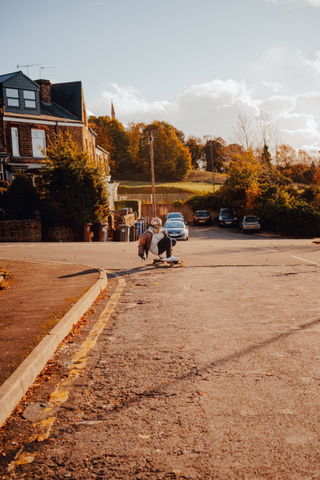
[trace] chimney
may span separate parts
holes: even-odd
[[[43,103],[50,104],[52,103],[51,96],[51,82],[48,80],[42,79],[40,79],[35,81],[40,87],[40,99]]]

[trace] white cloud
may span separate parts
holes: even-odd
[[[149,102],[143,97],[140,91],[131,86],[120,86],[114,83],[110,83],[110,85],[114,91],[103,91],[100,95],[99,99],[89,105],[90,109],[94,112],[96,116],[103,115],[110,115],[111,109],[111,101],[113,101],[114,106],[118,118],[125,117],[130,117],[134,118],[137,114],[140,118],[142,114],[152,115],[156,118],[158,116],[162,116],[166,114],[166,110],[170,104],[166,100]]]
[[[320,0],[266,0],[272,3],[286,3],[290,5],[292,5],[296,3],[304,3],[312,6],[319,7],[320,7]]]
[[[262,81],[262,84],[266,87],[273,91],[273,92],[278,93],[282,91],[283,89],[283,85],[281,83],[277,82],[272,82]]]
[[[320,51],[316,53],[313,59],[308,59],[299,52],[291,52],[284,48],[274,48],[265,52],[262,58],[255,64],[250,65],[247,71],[247,78],[240,81],[233,79],[222,80],[217,79],[188,87],[178,93],[173,101],[161,100],[148,101],[139,90],[131,86],[123,86],[113,83],[109,84],[110,88],[102,92],[97,100],[87,106],[96,115],[110,115],[112,99],[114,104],[117,118],[123,123],[136,122],[151,123],[154,119],[167,121],[184,132],[186,136],[193,135],[201,137],[205,135],[221,136],[227,141],[232,141],[230,134],[236,123],[238,113],[242,112],[253,117],[263,110],[275,121],[282,133],[282,141],[300,149],[304,145],[311,145],[320,149]]]

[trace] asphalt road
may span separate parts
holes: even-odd
[[[313,239],[285,239],[274,236],[251,234],[242,234],[236,229],[220,229],[216,227],[190,227],[190,240],[186,242],[178,242],[173,253],[179,256],[185,263],[186,270],[202,267],[232,265],[249,265],[253,266],[270,265],[297,265],[315,263],[320,263],[319,246],[313,243]],[[29,259],[85,264],[106,269],[107,271],[120,273],[126,270],[139,269],[151,262],[144,262],[137,257],[137,242],[122,243],[114,242],[89,242],[85,243],[23,243],[0,244],[0,257],[4,258]]]
[[[174,251],[184,262],[184,267],[154,266],[137,258],[137,243],[39,244],[1,244],[0,257],[21,258],[84,264],[106,269],[111,279],[105,297],[99,303],[81,331],[62,345],[49,368],[12,417],[8,427],[2,434],[0,445],[0,474],[2,478],[53,479],[68,478],[79,479],[269,479],[320,479],[320,413],[318,408],[320,389],[320,328],[319,299],[317,286],[320,263],[320,247],[311,240],[285,239],[260,235],[243,235],[236,230],[207,227],[190,228],[190,242],[179,242]]]

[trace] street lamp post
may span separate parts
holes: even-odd
[[[155,191],[155,184],[154,165],[153,146],[153,137],[152,132],[149,136],[150,144],[150,152],[151,172],[152,192],[152,213],[153,217],[156,217],[156,210]]]

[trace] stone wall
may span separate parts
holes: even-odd
[[[78,241],[78,233],[73,230],[69,227],[63,226],[58,226],[56,227],[46,228],[43,233],[43,240],[49,242],[73,242]]]
[[[42,242],[41,222],[32,219],[30,220],[25,220],[17,221],[19,220],[1,221],[0,224],[0,242]]]

